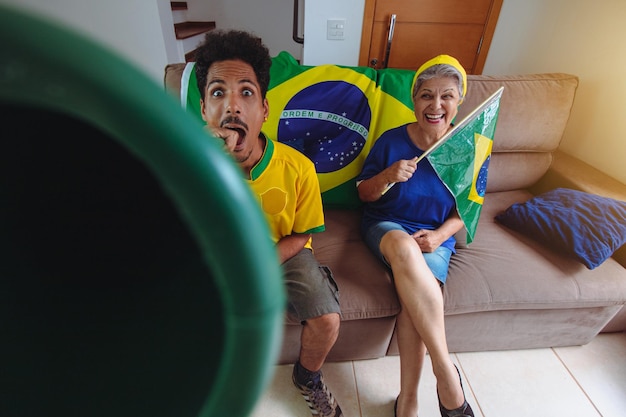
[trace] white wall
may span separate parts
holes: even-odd
[[[364,0],[305,0],[303,64],[308,65],[332,64],[354,66],[358,64],[364,7]],[[327,40],[327,19],[346,19],[344,40]]]
[[[561,146],[562,150],[581,159],[626,184],[626,117],[621,113],[626,111],[626,25],[626,0],[504,0],[503,6],[483,73],[488,74],[503,74],[557,72],[571,73],[579,76],[580,82],[571,116]]]
[[[110,0],[103,1],[74,0],[0,0],[0,4],[8,5],[23,9],[34,15],[42,16],[54,22],[59,23],[90,38],[115,51],[146,73],[162,86],[163,72],[167,59],[167,50],[161,25],[158,5],[154,0],[148,1]],[[169,0],[158,0],[166,3],[169,7]]]
[[[302,59],[302,45],[293,40],[293,18],[294,4],[293,0],[187,0],[189,9],[188,14],[203,20],[215,21],[217,29],[244,29],[254,33],[261,38],[268,47],[273,57],[283,50],[287,51],[297,59]],[[306,0],[300,0],[302,4]],[[308,0],[313,3],[316,0]]]

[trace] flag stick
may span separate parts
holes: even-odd
[[[460,130],[473,120],[477,114],[481,112],[492,102],[500,97],[505,87],[501,87],[466,116],[462,120],[462,121],[455,125],[437,141],[420,156],[414,158],[417,164],[418,162],[438,148]],[[394,182],[387,185],[387,187],[382,191],[381,195],[385,194],[396,184]]]

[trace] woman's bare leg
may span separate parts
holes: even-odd
[[[404,306],[397,318],[397,339],[400,356],[400,365],[401,369],[400,376],[400,394],[398,398],[397,412],[397,416],[416,416],[418,408],[418,388],[421,377],[426,351],[426,348],[415,328]]]
[[[380,246],[381,251],[390,264],[392,269],[396,289],[402,305],[417,333],[423,342],[431,358],[434,374],[437,380],[437,388],[441,402],[446,409],[453,409],[460,407],[465,400],[456,369],[449,356],[445,331],[443,303],[443,296],[439,283],[428,267],[419,247],[411,236],[401,231],[390,231],[382,238]],[[415,362],[405,360],[405,365],[401,365],[401,373],[418,372],[418,368],[411,370],[411,366],[419,367]]]

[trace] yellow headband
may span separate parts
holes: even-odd
[[[466,93],[467,87],[467,77],[466,73],[464,69],[461,65],[458,60],[451,56],[447,55],[439,55],[426,62],[416,71],[413,81],[411,91],[413,92],[415,85],[417,79],[419,75],[427,69],[435,65],[442,64],[446,64],[451,66],[457,69],[462,76],[462,87],[463,89],[462,94],[464,98]]]

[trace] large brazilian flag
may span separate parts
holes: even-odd
[[[272,58],[268,94],[269,116],[263,127],[263,132],[271,139],[290,145],[310,158],[316,167],[325,208],[354,208],[362,206],[356,191],[355,178],[360,172],[365,159],[375,141],[387,130],[415,120],[411,91],[416,71],[399,69],[375,69],[368,67],[329,65],[302,66],[288,53],[284,51]],[[484,196],[487,171],[496,118],[480,113],[475,116],[481,127],[486,117],[491,123],[489,128],[482,126],[476,137],[470,127],[464,130],[463,134],[449,140],[429,156],[429,160],[455,197],[460,214],[468,231],[468,244],[473,238]],[[183,105],[200,117],[200,96],[197,89],[193,63],[188,63],[184,71],[181,84],[181,100]]]
[[[351,207],[360,205],[356,190],[355,180],[372,145],[384,131],[408,122],[415,120],[410,92],[415,71],[392,69],[377,70],[367,67],[352,67],[333,65],[301,66],[289,53],[283,52],[272,60],[270,87],[267,95],[270,106],[270,115],[263,131],[271,137],[288,144],[305,154],[315,163],[325,207]]]
[[[317,171],[325,208],[353,208],[362,205],[356,192],[355,180],[373,143],[386,130],[415,120],[410,92],[415,71],[395,69],[376,70],[368,67],[353,67],[333,65],[306,66],[300,64],[288,53],[283,51],[273,58],[270,73],[270,83],[267,95],[269,106],[269,116],[263,127],[263,132],[270,138],[287,144],[299,150],[313,161]],[[181,98],[183,105],[200,117],[199,96],[192,62],[185,67],[181,87]]]

